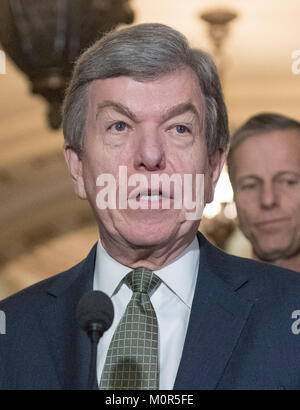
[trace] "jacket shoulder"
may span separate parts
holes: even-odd
[[[237,283],[243,284],[248,283],[244,290],[255,295],[274,295],[287,297],[294,294],[299,300],[300,296],[300,273],[276,266],[271,264],[260,262],[250,259],[229,254],[211,244],[203,237],[200,242],[205,250],[205,256],[206,262],[217,275],[226,282],[234,286]],[[200,251],[200,258],[203,256]]]
[[[36,308],[36,303],[42,302],[43,298],[48,295],[57,296],[74,283],[78,277],[79,277],[85,272],[93,272],[94,261],[96,248],[96,244],[92,249],[87,257],[74,266],[66,270],[34,284],[0,301],[0,310],[10,309],[11,310],[18,310],[21,305],[23,311],[32,308],[30,307]]]

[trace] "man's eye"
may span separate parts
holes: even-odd
[[[290,177],[286,176],[288,177],[283,177],[278,180],[279,183],[284,186],[294,186],[298,184],[299,182],[299,178]]]
[[[121,121],[114,123],[110,128],[116,131],[120,132],[125,130],[127,126],[127,124],[125,122]]]
[[[256,188],[256,184],[254,183],[249,183],[241,185],[240,189],[241,188],[243,190],[252,190]]]
[[[297,184],[299,182],[296,180],[288,179],[284,179],[279,182],[282,184],[288,186],[293,186]]]
[[[297,181],[295,180],[290,179],[285,181],[284,182],[288,185],[293,185],[297,184]]]
[[[188,132],[189,132],[189,131],[188,127],[187,127],[183,125],[177,125],[176,127],[176,131],[181,134]]]

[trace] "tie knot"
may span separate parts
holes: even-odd
[[[137,292],[142,293],[151,294],[151,292],[157,288],[160,283],[160,278],[155,275],[153,271],[145,268],[137,268],[127,274],[125,278],[125,282],[135,294]]]

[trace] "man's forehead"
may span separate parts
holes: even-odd
[[[257,134],[242,141],[233,152],[233,165],[237,177],[243,177],[249,175],[256,175],[262,177],[269,175],[274,176],[282,172],[296,172],[300,171],[300,131],[293,129],[279,130]]]
[[[265,132],[261,132],[244,139],[240,144],[236,147],[235,152],[239,152],[241,156],[243,151],[246,155],[258,155],[262,152],[264,153],[268,152],[270,154],[264,159],[272,161],[272,157],[283,154],[289,154],[293,155],[298,152],[300,156],[300,130],[294,129],[289,129],[279,130],[281,129]]]
[[[174,115],[189,111],[193,114],[197,115],[202,114],[204,103],[204,98],[201,91],[200,85],[196,76],[191,70],[183,70],[146,81],[137,80],[128,76],[121,76],[104,79],[95,80],[89,85],[88,94],[89,107],[97,112],[96,117],[101,110],[106,109],[131,108],[138,112],[141,108],[146,106],[150,108],[155,104],[157,108],[163,110],[162,114],[167,116],[174,111]]]
[[[138,83],[141,89],[146,88],[150,85],[157,86],[166,86],[171,82],[174,88],[174,83],[180,85],[183,81],[189,87],[194,90],[196,90],[202,97],[202,92],[200,84],[196,75],[194,71],[191,68],[187,67],[186,68],[180,69],[173,72],[159,75],[152,78],[137,78],[133,76],[128,75],[123,75],[94,80],[89,84],[88,89],[89,94],[98,95],[96,94],[106,88],[112,88],[114,83],[119,85],[123,83],[125,84],[129,81],[132,83]]]

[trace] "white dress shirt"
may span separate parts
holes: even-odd
[[[151,301],[157,316],[159,332],[159,355],[160,377],[160,390],[169,390],[173,388],[182,354],[195,288],[199,265],[200,251],[197,238],[187,247],[180,257],[170,264],[159,270],[153,272],[163,281],[151,297]],[[97,371],[98,383],[100,380],[108,349],[112,338],[118,324],[123,315],[127,305],[131,298],[132,292],[125,283],[120,286],[121,281],[132,269],[119,263],[108,254],[99,241],[97,247],[94,278],[94,290],[101,290],[111,297],[115,313],[112,325],[104,334],[100,340],[98,347],[97,362]]]

